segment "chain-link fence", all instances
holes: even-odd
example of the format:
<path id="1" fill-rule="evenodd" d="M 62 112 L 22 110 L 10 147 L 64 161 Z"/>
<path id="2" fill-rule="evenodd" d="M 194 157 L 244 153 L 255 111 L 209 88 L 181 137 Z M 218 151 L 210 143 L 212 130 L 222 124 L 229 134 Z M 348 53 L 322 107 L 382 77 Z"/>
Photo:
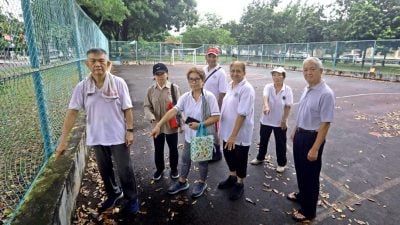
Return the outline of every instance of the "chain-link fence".
<path id="1" fill-rule="evenodd" d="M 93 47 L 102 47 L 108 51 L 108 41 L 93 21 L 89 19 L 74 0 L 0 0 L 0 144 L 0 224 L 6 224 L 10 223 L 15 212 L 22 203 L 33 181 L 39 174 L 57 145 L 69 99 L 73 88 L 86 72 L 83 61 L 87 49 Z"/>
<path id="2" fill-rule="evenodd" d="M 110 42 L 111 59 L 118 62 L 132 62 L 141 64 L 146 63 L 164 62 L 171 63 L 181 62 L 182 63 L 190 63 L 194 60 L 195 64 L 201 64 L 205 63 L 204 54 L 208 47 L 218 47 L 221 52 L 219 59 L 220 63 L 228 63 L 237 60 L 255 64 L 259 64 L 282 65 L 290 67 L 301 67 L 303 60 L 309 56 L 314 56 L 323 60 L 324 64 L 327 69 L 344 71 L 370 71 L 372 67 L 378 72 L 386 74 L 400 74 L 400 39 L 393 40 L 350 41 L 306 43 L 269 44 L 249 45 L 217 45 L 186 43 L 159 43 L 139 41 L 119 42 Z"/>

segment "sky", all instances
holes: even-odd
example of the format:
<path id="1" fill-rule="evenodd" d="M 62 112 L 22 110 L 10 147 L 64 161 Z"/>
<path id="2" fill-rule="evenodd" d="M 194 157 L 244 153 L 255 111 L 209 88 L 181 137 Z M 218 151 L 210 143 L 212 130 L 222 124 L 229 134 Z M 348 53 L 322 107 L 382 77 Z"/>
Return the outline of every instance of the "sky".
<path id="1" fill-rule="evenodd" d="M 201 16 L 207 13 L 213 13 L 221 17 L 222 17 L 222 23 L 225 23 L 234 20 L 239 23 L 240 18 L 243 13 L 243 11 L 246 7 L 246 6 L 252 2 L 252 0 L 197 0 L 197 9 Z M 318 3 L 318 2 L 326 4 L 333 2 L 335 0 L 306 0 L 307 4 Z M 283 7 L 288 4 L 291 0 L 281 0 L 282 3 L 278 7 Z"/>

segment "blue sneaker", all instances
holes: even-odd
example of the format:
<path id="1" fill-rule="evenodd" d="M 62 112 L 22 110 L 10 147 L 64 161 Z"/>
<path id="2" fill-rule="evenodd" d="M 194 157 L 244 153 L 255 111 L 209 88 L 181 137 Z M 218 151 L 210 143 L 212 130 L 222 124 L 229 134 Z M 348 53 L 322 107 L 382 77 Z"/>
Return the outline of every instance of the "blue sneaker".
<path id="1" fill-rule="evenodd" d="M 121 212 L 122 214 L 129 215 L 136 215 L 139 211 L 139 203 L 138 198 L 136 198 L 132 200 L 129 200 L 123 208 Z"/>
<path id="2" fill-rule="evenodd" d="M 114 207 L 117 201 L 123 197 L 123 193 L 121 191 L 121 193 L 111 197 L 109 197 L 102 203 L 100 209 L 99 207 L 99 211 L 105 211 L 109 209 Z"/>
<path id="3" fill-rule="evenodd" d="M 194 198 L 200 197 L 204 192 L 207 188 L 207 184 L 202 182 L 198 182 L 200 183 L 195 184 L 194 188 L 193 188 L 191 196 Z"/>
<path id="4" fill-rule="evenodd" d="M 186 190 L 189 188 L 189 184 L 188 182 L 182 183 L 179 181 L 177 182 L 168 189 L 168 194 L 174 195 L 175 194 L 176 194 L 181 191 Z"/>

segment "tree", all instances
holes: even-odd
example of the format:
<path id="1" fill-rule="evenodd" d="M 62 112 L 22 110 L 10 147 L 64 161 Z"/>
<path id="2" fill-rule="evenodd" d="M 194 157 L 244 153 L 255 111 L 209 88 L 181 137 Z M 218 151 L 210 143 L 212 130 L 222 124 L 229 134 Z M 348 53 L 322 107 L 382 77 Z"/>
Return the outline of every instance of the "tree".
<path id="1" fill-rule="evenodd" d="M 94 0 L 96 1 L 90 0 L 77 0 L 78 4 L 84 9 L 84 11 L 88 12 L 99 27 L 101 27 L 105 21 L 113 22 L 119 24 L 121 24 L 127 17 L 130 13 L 123 0 Z"/>

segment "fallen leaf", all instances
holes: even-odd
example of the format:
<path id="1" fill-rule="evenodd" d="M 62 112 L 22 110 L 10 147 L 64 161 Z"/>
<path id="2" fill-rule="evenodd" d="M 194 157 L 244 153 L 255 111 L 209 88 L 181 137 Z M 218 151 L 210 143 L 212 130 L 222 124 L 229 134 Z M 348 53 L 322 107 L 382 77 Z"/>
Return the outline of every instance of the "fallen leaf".
<path id="1" fill-rule="evenodd" d="M 261 210 L 264 212 L 270 212 L 270 209 L 264 208 Z"/>
<path id="2" fill-rule="evenodd" d="M 249 198 L 245 198 L 246 201 L 254 205 L 256 205 L 256 203 Z"/>
<path id="3" fill-rule="evenodd" d="M 352 212 L 354 212 L 356 210 L 350 206 L 346 205 L 347 208 Z"/>

